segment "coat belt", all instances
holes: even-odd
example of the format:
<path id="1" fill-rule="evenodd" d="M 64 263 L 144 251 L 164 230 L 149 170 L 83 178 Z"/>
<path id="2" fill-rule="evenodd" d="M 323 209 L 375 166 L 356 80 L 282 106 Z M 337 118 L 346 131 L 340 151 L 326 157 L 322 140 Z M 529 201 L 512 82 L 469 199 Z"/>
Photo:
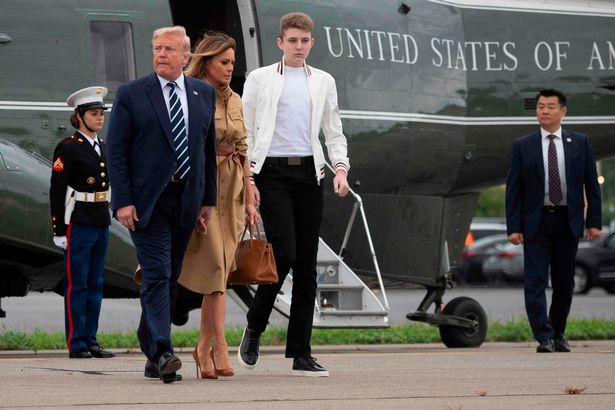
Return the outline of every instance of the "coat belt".
<path id="1" fill-rule="evenodd" d="M 226 161 L 232 158 L 236 161 L 238 160 L 237 164 L 243 165 L 245 160 L 245 156 L 241 152 L 237 150 L 235 144 L 218 144 L 216 147 L 216 155 L 220 157 L 226 157 L 217 164 L 220 165 Z"/>

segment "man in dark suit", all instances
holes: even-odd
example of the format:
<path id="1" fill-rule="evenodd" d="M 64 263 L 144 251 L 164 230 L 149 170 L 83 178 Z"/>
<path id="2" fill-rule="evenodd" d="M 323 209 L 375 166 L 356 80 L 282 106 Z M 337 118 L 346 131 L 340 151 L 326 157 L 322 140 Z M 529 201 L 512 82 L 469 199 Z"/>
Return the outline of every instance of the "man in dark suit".
<path id="1" fill-rule="evenodd" d="M 130 231 L 142 272 L 143 280 L 140 293 L 142 312 L 138 333 L 141 348 L 148 359 L 145 370 L 145 377 L 160 377 L 166 384 L 181 379 L 176 373 L 182 362 L 174 355 L 170 336 L 171 322 L 182 261 L 191 233 L 197 222 L 203 232 L 216 203 L 215 110 L 215 91 L 211 86 L 199 80 L 184 76 L 182 71 L 190 56 L 190 41 L 182 26 L 157 29 L 153 35 L 153 55 L 154 73 L 126 84 L 118 89 L 111 116 L 108 140 L 108 158 L 114 216 Z"/>
<path id="2" fill-rule="evenodd" d="M 585 237 L 591 241 L 601 235 L 601 195 L 592 148 L 586 135 L 561 129 L 561 121 L 567 111 L 565 96 L 558 90 L 541 90 L 536 98 L 537 104 L 536 112 L 541 130 L 514 141 L 506 189 L 506 209 L 508 237 L 513 244 L 524 246 L 524 287 L 526 311 L 534 337 L 539 343 L 536 352 L 570 352 L 570 347 L 564 335 L 573 295 L 575 257 L 579 239 L 585 231 Z M 552 301 L 548 314 L 545 292 L 551 267 Z"/>

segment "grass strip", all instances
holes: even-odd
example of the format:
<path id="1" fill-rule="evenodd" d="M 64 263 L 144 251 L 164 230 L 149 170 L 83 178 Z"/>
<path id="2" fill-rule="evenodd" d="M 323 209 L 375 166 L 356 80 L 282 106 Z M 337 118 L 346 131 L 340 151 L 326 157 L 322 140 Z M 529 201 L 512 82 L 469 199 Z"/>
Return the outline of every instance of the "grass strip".
<path id="1" fill-rule="evenodd" d="M 441 342 L 438 328 L 422 323 L 409 323 L 401 325 L 396 325 L 386 329 L 314 329 L 312 337 L 312 345 L 398 344 L 437 343 Z M 0 332 L 0 350 L 61 350 L 66 348 L 64 332 L 47 332 L 36 330 L 32 332 L 18 332 L 12 331 Z M 615 319 L 569 319 L 566 334 L 568 340 L 615 340 Z M 527 319 L 514 319 L 506 322 L 497 322 L 490 324 L 486 338 L 487 342 L 509 342 L 534 341 Z M 125 332 L 100 333 L 97 338 L 101 345 L 107 348 L 133 349 L 139 347 L 135 331 Z M 174 347 L 193 347 L 198 339 L 198 329 L 174 330 L 172 336 Z M 286 328 L 274 327 L 269 329 L 261 336 L 261 345 L 284 345 L 286 341 Z M 229 346 L 239 346 L 243 328 L 230 328 L 225 331 Z"/>

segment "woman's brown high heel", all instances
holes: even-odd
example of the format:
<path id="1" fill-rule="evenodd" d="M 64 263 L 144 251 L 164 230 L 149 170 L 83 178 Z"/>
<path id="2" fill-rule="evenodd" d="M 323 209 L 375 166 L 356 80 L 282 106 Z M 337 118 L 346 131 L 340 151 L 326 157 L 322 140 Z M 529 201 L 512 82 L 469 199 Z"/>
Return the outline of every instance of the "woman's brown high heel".
<path id="1" fill-rule="evenodd" d="M 197 378 L 199 378 L 199 373 L 201 378 L 206 379 L 217 379 L 218 377 L 216 373 L 216 371 L 203 371 L 201 370 L 201 366 L 199 361 L 197 348 L 196 346 L 193 352 L 193 357 L 195 361 L 196 365 L 196 370 Z M 214 367 L 215 369 L 215 365 L 214 363 Z"/>
<path id="2" fill-rule="evenodd" d="M 210 353 L 214 366 L 216 376 L 229 377 L 234 375 L 234 369 L 232 368 L 226 368 L 222 369 L 217 367 L 215 362 L 214 355 L 214 350 L 213 347 L 210 351 Z"/>

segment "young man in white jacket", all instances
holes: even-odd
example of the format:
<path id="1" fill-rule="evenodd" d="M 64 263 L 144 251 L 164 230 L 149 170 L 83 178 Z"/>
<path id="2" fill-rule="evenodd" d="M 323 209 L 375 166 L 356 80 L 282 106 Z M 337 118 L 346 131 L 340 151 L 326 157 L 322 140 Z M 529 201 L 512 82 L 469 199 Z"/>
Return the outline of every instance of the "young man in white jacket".
<path id="1" fill-rule="evenodd" d="M 277 295 L 289 270 L 293 269 L 293 290 L 285 356 L 293 359 L 292 375 L 305 376 L 328 376 L 328 371 L 311 356 L 311 339 L 313 315 L 317 285 L 316 278 L 316 267 L 319 231 L 323 212 L 323 189 L 321 181 L 325 174 L 325 158 L 318 136 L 322 128 L 329 157 L 334 166 L 336 174 L 333 181 L 334 192 L 342 198 L 349 192 L 347 173 L 349 169 L 346 138 L 342 132 L 335 81 L 327 72 L 308 66 L 305 62 L 314 41 L 312 37 L 313 23 L 310 17 L 303 13 L 289 13 L 281 18 L 277 46 L 284 52 L 281 62 L 255 70 L 247 77 L 242 98 L 248 138 L 248 149 L 256 196 L 267 236 L 273 247 L 279 278 L 278 284 L 259 286 L 247 316 L 247 324 L 238 353 L 239 362 L 252 369 L 258 361 L 260 336 L 265 329 Z"/>

